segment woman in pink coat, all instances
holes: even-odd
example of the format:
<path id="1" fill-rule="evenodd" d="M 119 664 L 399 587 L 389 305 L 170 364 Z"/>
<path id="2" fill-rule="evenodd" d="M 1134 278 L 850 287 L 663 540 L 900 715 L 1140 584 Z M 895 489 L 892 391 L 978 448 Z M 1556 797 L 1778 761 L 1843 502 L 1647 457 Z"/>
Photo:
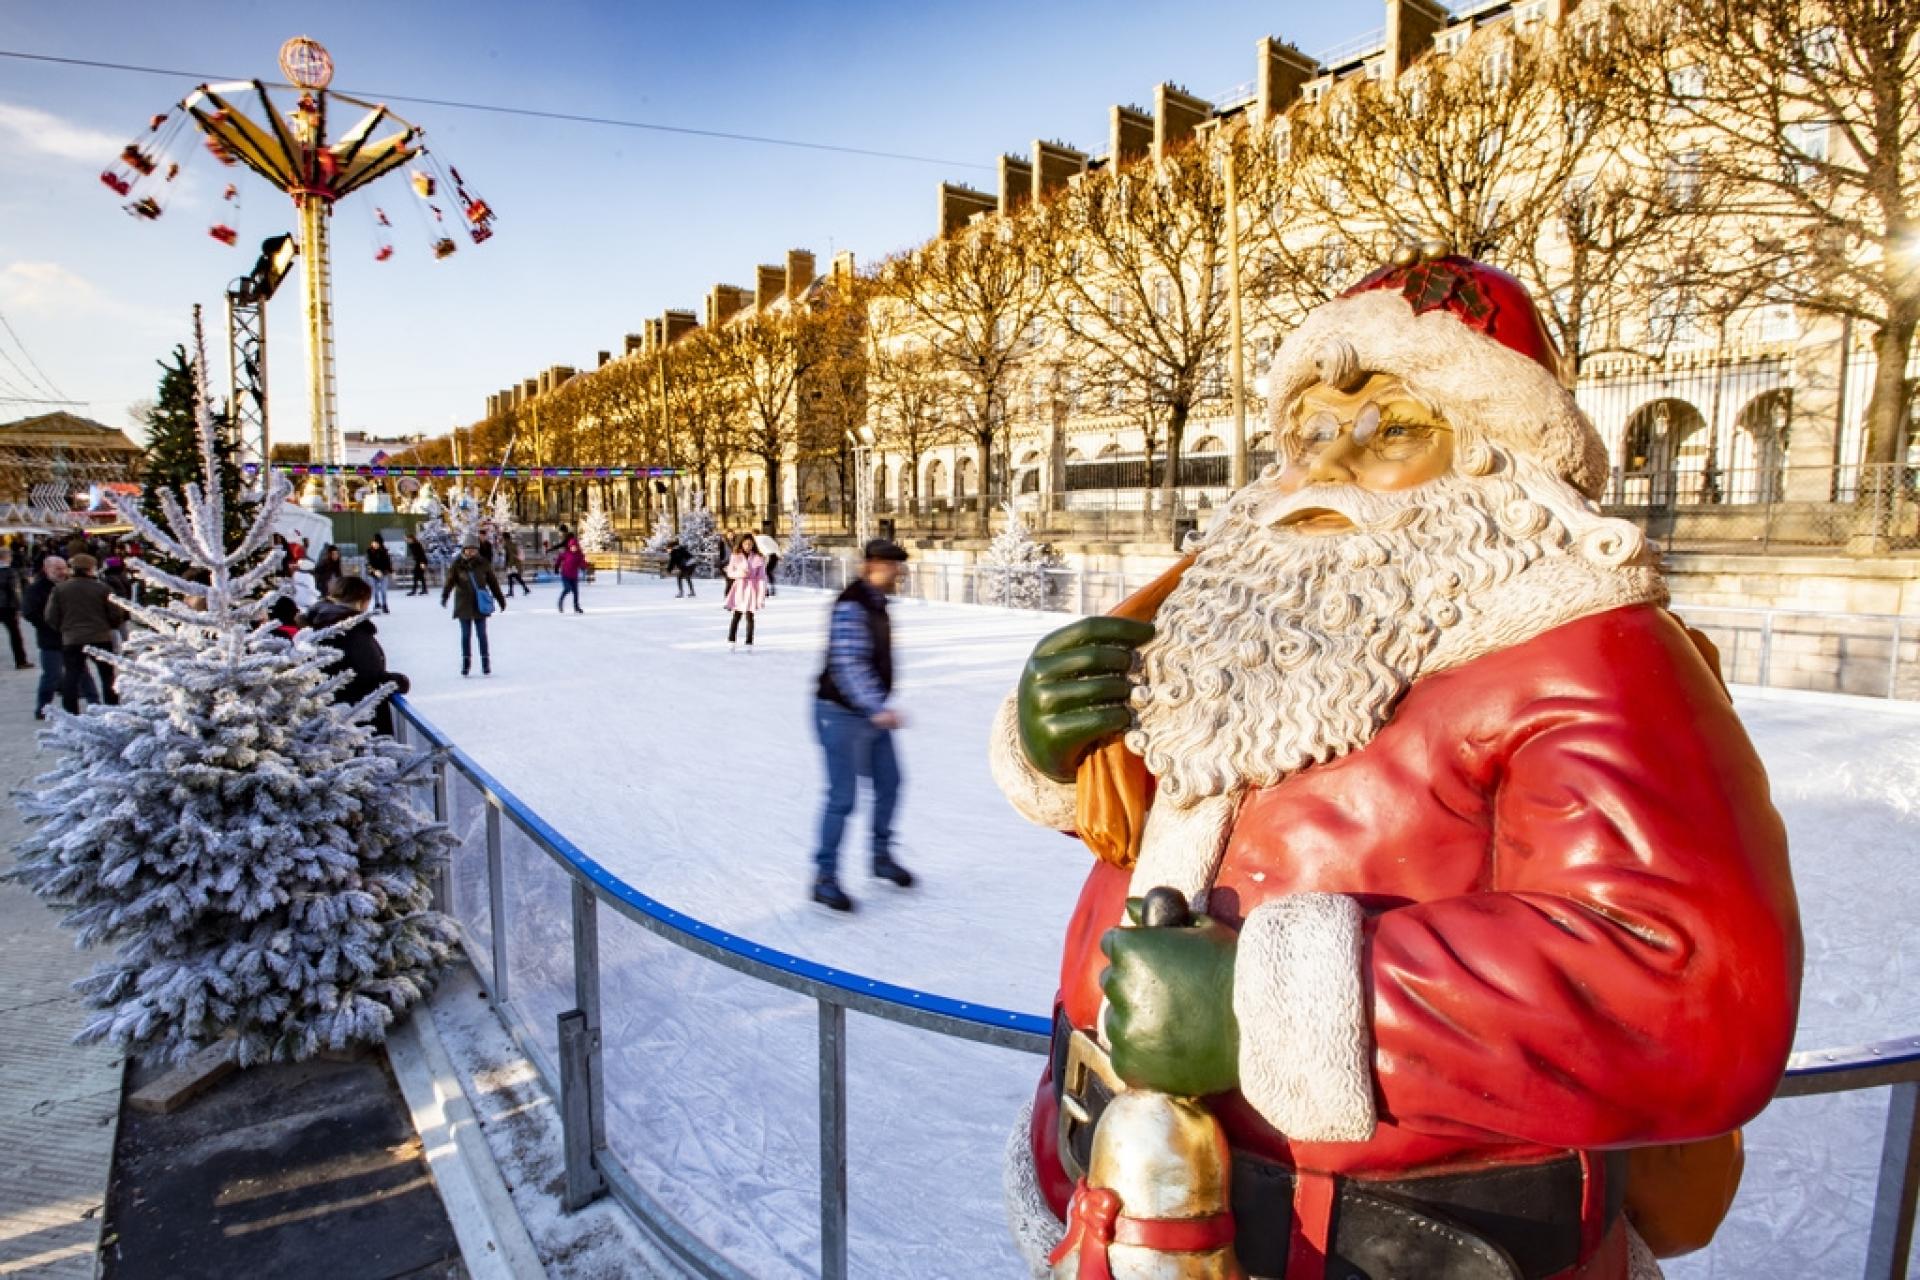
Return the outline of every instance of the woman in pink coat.
<path id="1" fill-rule="evenodd" d="M 746 646 L 751 650 L 754 636 L 754 615 L 764 606 L 768 593 L 767 560 L 759 551 L 751 535 L 741 535 L 725 570 L 730 583 L 723 606 L 733 613 L 728 635 L 730 648 L 737 648 L 737 638 L 742 616 L 746 618 Z"/>

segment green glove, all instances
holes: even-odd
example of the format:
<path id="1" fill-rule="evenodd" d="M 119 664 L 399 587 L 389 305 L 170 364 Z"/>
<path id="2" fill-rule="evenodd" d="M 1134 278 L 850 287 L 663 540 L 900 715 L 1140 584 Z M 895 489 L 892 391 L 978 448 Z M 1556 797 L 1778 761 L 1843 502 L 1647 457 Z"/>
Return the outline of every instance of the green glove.
<path id="1" fill-rule="evenodd" d="M 1102 976 L 1102 989 L 1108 1003 L 1105 1024 L 1114 1070 L 1128 1086 L 1187 1096 L 1203 1096 L 1232 1090 L 1238 1083 L 1239 1028 L 1231 1005 L 1238 935 L 1219 922 L 1203 914 L 1180 926 L 1113 928 L 1102 937 L 1101 949 L 1111 963 Z M 1128 899 L 1129 919 L 1139 921 L 1141 899 Z"/>
<path id="2" fill-rule="evenodd" d="M 1047 636 L 1036 647 L 1022 671 L 1016 696 L 1020 742 L 1030 764 L 1056 782 L 1071 782 L 1082 758 L 1099 740 L 1124 732 L 1132 722 L 1127 700 L 1132 688 L 1128 677 L 1136 648 L 1153 636 L 1152 623 L 1110 616 L 1083 618 Z"/>

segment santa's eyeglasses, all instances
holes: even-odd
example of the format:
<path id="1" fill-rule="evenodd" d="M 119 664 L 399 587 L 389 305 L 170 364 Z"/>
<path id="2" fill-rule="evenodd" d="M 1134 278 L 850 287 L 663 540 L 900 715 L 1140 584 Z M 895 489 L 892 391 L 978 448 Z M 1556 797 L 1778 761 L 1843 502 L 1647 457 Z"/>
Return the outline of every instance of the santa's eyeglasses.
<path id="1" fill-rule="evenodd" d="M 1404 462 L 1416 459 L 1427 453 L 1439 436 L 1451 429 L 1435 423 L 1402 420 L 1376 403 L 1367 403 L 1354 415 L 1350 423 L 1331 410 L 1320 410 L 1306 417 L 1288 440 L 1288 459 L 1301 464 L 1311 463 L 1324 453 L 1343 435 L 1349 436 L 1354 446 L 1381 462 Z"/>

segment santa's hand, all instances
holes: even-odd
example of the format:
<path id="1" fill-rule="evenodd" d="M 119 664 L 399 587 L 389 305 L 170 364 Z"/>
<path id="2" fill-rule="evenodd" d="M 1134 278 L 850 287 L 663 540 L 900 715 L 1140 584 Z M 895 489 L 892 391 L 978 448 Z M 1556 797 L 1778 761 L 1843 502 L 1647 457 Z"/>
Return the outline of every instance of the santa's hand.
<path id="1" fill-rule="evenodd" d="M 1137 647 L 1153 637 L 1152 623 L 1111 616 L 1083 618 L 1047 636 L 1036 647 L 1022 671 L 1017 692 L 1017 717 L 1022 749 L 1035 769 L 1058 782 L 1071 782 L 1081 760 L 1098 741 L 1126 731 L 1132 721 L 1127 702 L 1132 687 L 1128 677 Z"/>
<path id="2" fill-rule="evenodd" d="M 1107 1006 L 1104 1025 L 1114 1071 L 1130 1087 L 1198 1097 L 1232 1090 L 1238 1083 L 1239 1028 L 1231 1005 L 1237 936 L 1217 921 L 1201 914 L 1182 927 L 1118 927 L 1105 933 L 1100 946 L 1110 963 L 1101 980 Z M 1139 900 L 1129 900 L 1129 914 L 1137 921 Z"/>

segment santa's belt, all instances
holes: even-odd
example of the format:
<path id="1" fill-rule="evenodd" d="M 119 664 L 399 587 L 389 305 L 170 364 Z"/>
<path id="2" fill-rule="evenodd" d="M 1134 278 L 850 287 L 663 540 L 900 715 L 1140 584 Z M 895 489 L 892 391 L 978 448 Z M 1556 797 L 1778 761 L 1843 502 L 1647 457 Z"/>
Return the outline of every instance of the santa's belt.
<path id="1" fill-rule="evenodd" d="M 1408 1276 L 1432 1280 L 1547 1280 L 1582 1261 L 1584 1170 L 1580 1157 L 1568 1156 L 1541 1162 L 1394 1180 L 1336 1179 L 1327 1275 L 1348 1280 Z M 1230 1196 L 1236 1225 L 1235 1251 L 1246 1274 L 1284 1280 L 1290 1247 L 1295 1179 L 1292 1169 L 1248 1152 L 1234 1151 Z M 1085 1069 L 1102 1050 L 1060 1014 L 1055 1021 L 1052 1076 L 1055 1099 L 1064 1120 L 1059 1157 L 1068 1174 L 1076 1180 L 1084 1176 L 1094 1127 L 1115 1092 L 1111 1072 Z M 1624 1156 L 1604 1157 L 1601 1236 L 1619 1214 L 1624 1188 Z"/>

